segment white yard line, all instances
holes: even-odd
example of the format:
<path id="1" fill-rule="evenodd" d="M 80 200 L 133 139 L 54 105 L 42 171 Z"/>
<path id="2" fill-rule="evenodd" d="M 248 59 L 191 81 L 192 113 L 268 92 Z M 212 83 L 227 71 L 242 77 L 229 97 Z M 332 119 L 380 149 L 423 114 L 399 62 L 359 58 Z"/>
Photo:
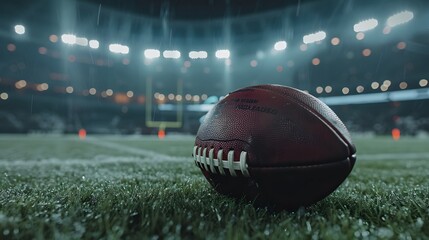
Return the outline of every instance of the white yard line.
<path id="1" fill-rule="evenodd" d="M 87 137 L 84 142 L 95 145 L 95 146 L 104 148 L 113 149 L 121 152 L 135 155 L 135 157 L 126 156 L 122 157 L 118 156 L 111 156 L 99 154 L 90 159 L 75 159 L 77 158 L 65 159 L 50 158 L 35 160 L 28 159 L 26 160 L 22 159 L 12 160 L 0 159 L 0 165 L 25 165 L 46 164 L 50 165 L 54 164 L 65 165 L 72 165 L 76 164 L 85 165 L 93 165 L 103 163 L 143 163 L 156 163 L 169 161 L 172 162 L 193 162 L 192 157 L 176 157 L 158 153 L 153 151 L 128 146 L 108 141 L 93 137 Z M 72 139 L 72 141 L 83 141 L 79 139 Z"/>
<path id="2" fill-rule="evenodd" d="M 158 153 L 153 151 L 128 146 L 121 144 L 110 142 L 105 140 L 101 140 L 97 138 L 93 137 L 87 137 L 86 142 L 100 147 L 104 147 L 110 149 L 119 150 L 117 151 L 129 153 L 149 158 L 156 160 L 165 161 L 165 160 L 174 161 L 182 161 L 183 157 L 176 157 Z M 191 158 L 187 158 L 190 159 L 191 162 Z"/>
<path id="3" fill-rule="evenodd" d="M 114 157 L 102 155 L 98 155 L 91 159 L 79 159 L 75 158 L 65 159 L 51 158 L 36 160 L 14 160 L 12 161 L 8 160 L 0 159 L 0 166 L 4 165 L 7 166 L 19 166 L 24 165 L 22 166 L 44 165 L 59 165 L 63 166 L 76 165 L 82 165 L 89 166 L 108 163 L 106 164 L 134 163 L 142 163 L 153 162 L 152 159 L 145 159 L 137 157 Z"/>

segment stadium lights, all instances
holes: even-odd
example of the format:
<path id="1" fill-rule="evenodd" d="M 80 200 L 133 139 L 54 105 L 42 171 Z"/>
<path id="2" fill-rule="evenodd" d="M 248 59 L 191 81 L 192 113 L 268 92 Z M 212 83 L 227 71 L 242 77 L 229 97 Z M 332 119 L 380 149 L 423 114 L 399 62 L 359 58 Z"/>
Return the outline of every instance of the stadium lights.
<path id="1" fill-rule="evenodd" d="M 110 44 L 109 46 L 109 50 L 113 53 L 124 54 L 128 54 L 129 52 L 129 47 L 124 45 L 118 44 Z"/>
<path id="2" fill-rule="evenodd" d="M 156 49 L 146 49 L 144 52 L 144 54 L 145 58 L 150 59 L 159 58 L 160 56 L 160 51 Z"/>
<path id="3" fill-rule="evenodd" d="M 62 42 L 67 44 L 74 45 L 74 44 L 86 47 L 87 46 L 88 46 L 95 49 L 99 47 L 99 42 L 96 40 L 92 40 L 88 41 L 88 39 L 84 37 L 77 37 L 76 35 L 72 34 L 62 34 L 61 37 Z M 51 36 L 50 39 L 54 39 L 55 38 Z M 56 42 L 54 41 L 50 40 L 53 42 Z"/>
<path id="4" fill-rule="evenodd" d="M 82 46 L 88 46 L 88 39 L 84 37 L 76 37 L 76 44 Z"/>
<path id="5" fill-rule="evenodd" d="M 76 43 L 76 36 L 72 34 L 63 34 L 61 37 L 62 42 L 68 44 L 72 45 Z"/>
<path id="6" fill-rule="evenodd" d="M 163 57 L 166 58 L 177 59 L 181 57 L 181 53 L 177 50 L 167 50 L 163 51 Z"/>
<path id="7" fill-rule="evenodd" d="M 356 24 L 355 24 L 353 28 L 355 32 L 363 32 L 371 30 L 377 27 L 378 25 L 378 20 L 372 18 L 360 22 Z"/>
<path id="8" fill-rule="evenodd" d="M 99 42 L 96 40 L 90 40 L 89 43 L 89 47 L 93 49 L 98 49 L 99 47 Z"/>
<path id="9" fill-rule="evenodd" d="M 22 25 L 15 25 L 14 28 L 15 32 L 20 35 L 24 34 L 25 32 L 25 27 Z"/>
<path id="10" fill-rule="evenodd" d="M 306 35 L 303 38 L 303 42 L 304 44 L 308 44 L 316 42 L 321 41 L 326 38 L 326 32 L 322 31 L 320 31 L 315 33 Z"/>
<path id="11" fill-rule="evenodd" d="M 21 89 L 27 86 L 27 82 L 24 80 L 20 80 L 15 83 L 15 87 L 18 89 Z"/>
<path id="12" fill-rule="evenodd" d="M 7 100 L 9 97 L 8 93 L 4 92 L 0 94 L 0 99 L 5 100 Z"/>
<path id="13" fill-rule="evenodd" d="M 285 41 L 279 41 L 274 44 L 274 49 L 277 51 L 281 51 L 286 49 L 287 47 L 287 42 Z"/>
<path id="14" fill-rule="evenodd" d="M 194 59 L 203 59 L 207 58 L 208 55 L 206 51 L 190 51 L 189 54 L 189 58 Z"/>
<path id="15" fill-rule="evenodd" d="M 413 12 L 409 11 L 403 11 L 389 17 L 387 20 L 387 26 L 392 27 L 403 24 L 407 22 L 408 22 L 414 18 L 414 16 Z"/>
<path id="16" fill-rule="evenodd" d="M 230 57 L 230 51 L 226 49 L 222 50 L 218 50 L 215 52 L 215 56 L 220 59 L 226 59 Z"/>
<path id="17" fill-rule="evenodd" d="M 67 86 L 69 87 L 65 87 L 67 88 L 65 89 L 67 93 L 71 94 L 71 92 L 72 94 L 74 90 L 72 86 Z"/>

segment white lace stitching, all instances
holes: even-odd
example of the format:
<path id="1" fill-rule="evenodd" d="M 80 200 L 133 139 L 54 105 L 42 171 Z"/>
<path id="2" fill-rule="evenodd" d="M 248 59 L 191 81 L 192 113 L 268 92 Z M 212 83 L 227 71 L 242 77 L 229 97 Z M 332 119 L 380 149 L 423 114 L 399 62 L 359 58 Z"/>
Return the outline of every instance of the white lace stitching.
<path id="1" fill-rule="evenodd" d="M 209 149 L 207 158 L 207 148 L 197 147 L 199 146 L 194 146 L 193 153 L 194 158 L 196 165 L 206 170 L 216 174 L 226 175 L 225 170 L 229 171 L 229 174 L 234 177 L 238 177 L 236 171 L 240 171 L 242 175 L 246 177 L 250 177 L 250 175 L 247 168 L 248 166 L 246 162 L 247 156 L 247 152 L 241 150 L 240 157 L 240 161 L 238 162 L 234 161 L 234 151 L 232 150 L 228 151 L 227 158 L 226 160 L 222 160 L 223 150 L 220 148 L 217 154 L 217 158 L 214 158 L 214 148 Z"/>

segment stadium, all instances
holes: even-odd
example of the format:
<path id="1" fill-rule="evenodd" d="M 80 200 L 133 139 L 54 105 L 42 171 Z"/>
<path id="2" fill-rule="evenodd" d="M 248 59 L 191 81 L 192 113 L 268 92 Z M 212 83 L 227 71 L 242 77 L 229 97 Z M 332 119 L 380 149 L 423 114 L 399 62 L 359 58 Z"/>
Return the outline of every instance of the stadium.
<path id="1" fill-rule="evenodd" d="M 429 69 L 429 5 L 427 1 L 291 0 L 278 1 L 242 0 L 127 1 L 105 0 L 17 0 L 3 2 L 0 12 L 0 239 L 302 239 L 429 239 Z M 227 197 L 217 193 L 206 180 L 192 157 L 197 134 L 209 112 L 237 89 L 266 84 L 289 86 L 316 97 L 335 112 L 349 131 L 357 150 L 357 160 L 351 173 L 333 193 L 317 203 L 289 211 L 256 206 L 247 200 Z"/>

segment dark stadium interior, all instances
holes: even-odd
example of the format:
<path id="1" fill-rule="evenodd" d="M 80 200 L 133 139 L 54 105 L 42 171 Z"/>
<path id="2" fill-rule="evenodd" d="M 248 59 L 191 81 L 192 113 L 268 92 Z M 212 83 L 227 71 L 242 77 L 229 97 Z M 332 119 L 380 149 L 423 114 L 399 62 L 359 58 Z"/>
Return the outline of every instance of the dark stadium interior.
<path id="1" fill-rule="evenodd" d="M 428 4 L 425 0 L 415 1 L 301 0 L 289 1 L 235 0 L 221 1 L 208 0 L 146 1 L 89 0 L 69 1 L 38 1 L 18 0 L 5 2 L 0 10 L 0 93 L 5 93 L 0 100 L 0 132 L 51 132 L 74 133 L 83 128 L 92 133 L 156 133 L 161 126 L 148 124 L 147 114 L 156 123 L 180 121 L 178 126 L 166 127 L 167 132 L 195 133 L 199 125 L 199 120 L 206 112 L 202 104 L 210 104 L 237 88 L 259 84 L 282 84 L 304 90 L 326 101 L 353 132 L 373 132 L 377 134 L 389 134 L 393 128 L 400 128 L 403 133 L 414 135 L 429 130 L 428 85 L 429 72 L 427 65 L 429 57 Z M 144 49 L 178 50 L 182 53 L 180 59 L 144 58 Z M 60 37 L 64 34 L 74 34 L 79 37 L 98 40 L 97 48 L 65 44 Z M 411 22 L 389 28 L 385 23 L 389 16 L 405 10 L 415 13 Z M 353 24 L 369 18 L 377 18 L 380 24 L 374 29 L 363 33 L 353 31 Z M 326 31 L 327 39 L 303 45 L 303 36 L 321 30 Z M 109 53 L 108 45 L 118 43 L 130 46 L 127 54 Z M 190 59 L 187 52 L 205 50 L 209 56 L 205 59 Z M 214 58 L 217 49 L 229 49 L 232 55 L 226 59 Z M 288 43 L 284 51 L 273 51 L 273 43 L 282 40 Z M 14 28 L 17 23 L 25 26 L 25 34 L 16 34 Z M 353 95 L 362 96 L 357 98 L 334 98 Z"/>

